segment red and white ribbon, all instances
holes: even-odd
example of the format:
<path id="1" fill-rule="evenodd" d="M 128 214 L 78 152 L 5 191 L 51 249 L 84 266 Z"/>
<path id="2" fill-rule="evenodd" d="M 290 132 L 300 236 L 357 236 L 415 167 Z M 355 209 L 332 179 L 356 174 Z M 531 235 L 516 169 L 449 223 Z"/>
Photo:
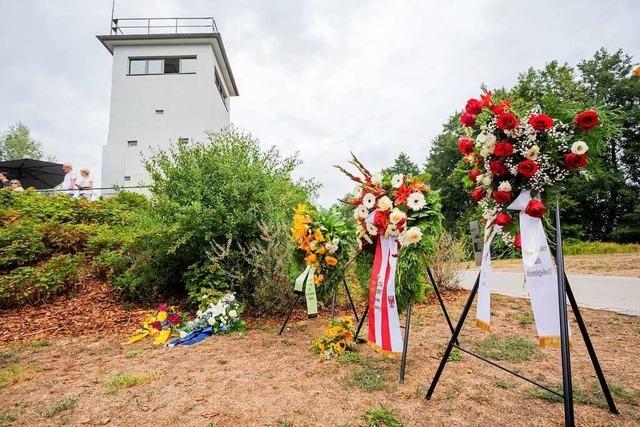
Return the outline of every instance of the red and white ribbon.
<path id="1" fill-rule="evenodd" d="M 395 280 L 398 255 L 398 243 L 397 238 L 392 236 L 386 237 L 380 235 L 376 244 L 376 250 L 370 278 L 369 297 L 369 304 L 370 308 L 368 341 L 385 351 L 396 352 L 402 352 L 403 345 L 395 292 Z"/>

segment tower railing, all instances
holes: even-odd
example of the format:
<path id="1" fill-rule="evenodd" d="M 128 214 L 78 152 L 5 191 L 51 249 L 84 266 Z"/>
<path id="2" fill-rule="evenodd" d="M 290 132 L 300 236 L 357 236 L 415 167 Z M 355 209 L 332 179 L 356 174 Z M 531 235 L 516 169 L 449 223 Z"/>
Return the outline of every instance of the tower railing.
<path id="1" fill-rule="evenodd" d="M 113 18 L 111 24 L 110 35 L 142 35 L 165 34 L 204 33 L 219 33 L 214 17 L 189 17 L 185 18 Z"/>

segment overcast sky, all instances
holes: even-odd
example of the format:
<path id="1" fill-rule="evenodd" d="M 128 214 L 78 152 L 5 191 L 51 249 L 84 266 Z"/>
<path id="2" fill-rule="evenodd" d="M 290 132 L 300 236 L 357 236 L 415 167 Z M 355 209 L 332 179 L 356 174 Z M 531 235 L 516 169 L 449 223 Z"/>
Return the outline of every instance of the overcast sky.
<path id="1" fill-rule="evenodd" d="M 260 139 L 264 146 L 277 145 L 285 155 L 298 151 L 304 163 L 296 175 L 316 177 L 323 185 L 319 201 L 326 206 L 353 187 L 330 165 L 346 162 L 352 149 L 372 170 L 387 166 L 400 151 L 406 151 L 416 163 L 424 163 L 430 143 L 450 114 L 478 93 L 482 81 L 490 87 L 512 86 L 519 72 L 555 59 L 572 64 L 589 57 L 602 45 L 611 51 L 621 48 L 640 61 L 640 1 L 540 1 L 533 2 L 497 1 L 308 1 L 116 0 L 115 17 L 215 16 L 241 95 L 231 101 L 231 121 Z M 107 138 L 112 57 L 94 36 L 108 33 L 112 0 L 0 0 L 1 27 L 0 32 L 0 130 L 19 120 L 26 124 L 47 152 L 78 167 L 90 167 L 95 178 L 100 178 L 101 150 Z"/>

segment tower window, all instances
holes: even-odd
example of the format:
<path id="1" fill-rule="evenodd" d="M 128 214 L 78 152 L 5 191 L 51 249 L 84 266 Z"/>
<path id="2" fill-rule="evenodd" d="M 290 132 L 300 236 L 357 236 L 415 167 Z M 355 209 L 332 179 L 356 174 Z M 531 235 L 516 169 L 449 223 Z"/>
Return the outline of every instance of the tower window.
<path id="1" fill-rule="evenodd" d="M 160 115 L 164 114 L 164 110 L 162 109 L 156 109 L 155 112 L 155 114 Z"/>
<path id="2" fill-rule="evenodd" d="M 129 75 L 148 75 L 171 74 L 192 74 L 196 73 L 196 57 L 152 57 L 148 58 L 129 58 Z"/>
<path id="3" fill-rule="evenodd" d="M 227 95 L 224 87 L 217 71 L 216 69 L 215 71 L 215 84 L 219 92 L 219 93 L 223 100 L 227 99 Z"/>
<path id="4" fill-rule="evenodd" d="M 131 177 L 129 176 L 124 176 L 124 181 L 131 181 Z"/>
<path id="5" fill-rule="evenodd" d="M 132 141 L 127 141 L 127 143 L 128 147 L 133 148 L 133 147 L 137 147 L 137 140 L 130 140 Z"/>

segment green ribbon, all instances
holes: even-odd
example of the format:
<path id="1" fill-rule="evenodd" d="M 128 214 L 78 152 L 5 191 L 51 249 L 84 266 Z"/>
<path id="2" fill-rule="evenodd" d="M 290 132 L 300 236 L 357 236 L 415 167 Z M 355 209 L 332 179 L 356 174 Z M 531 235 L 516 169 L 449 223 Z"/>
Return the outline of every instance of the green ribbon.
<path id="1" fill-rule="evenodd" d="M 317 301 L 315 285 L 313 281 L 315 270 L 311 265 L 307 265 L 307 266 L 303 273 L 297 277 L 295 281 L 294 292 L 300 294 L 304 292 L 306 300 L 307 306 L 308 317 L 312 318 L 317 316 Z"/>

